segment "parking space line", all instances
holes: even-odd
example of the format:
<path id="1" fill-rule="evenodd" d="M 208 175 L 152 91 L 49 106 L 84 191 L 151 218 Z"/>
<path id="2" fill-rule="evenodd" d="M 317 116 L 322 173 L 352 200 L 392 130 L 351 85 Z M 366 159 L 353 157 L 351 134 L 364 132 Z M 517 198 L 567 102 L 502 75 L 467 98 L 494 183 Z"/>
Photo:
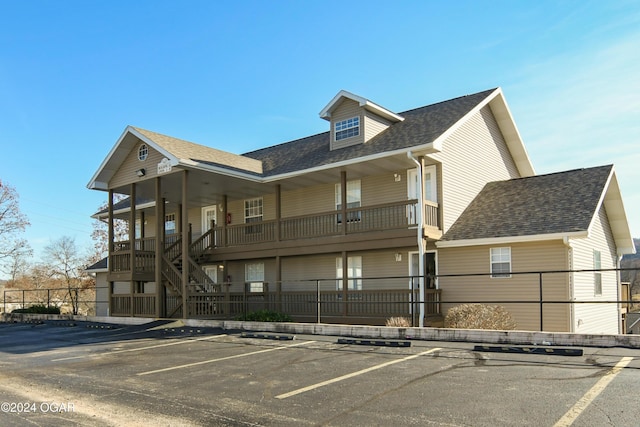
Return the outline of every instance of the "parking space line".
<path id="1" fill-rule="evenodd" d="M 192 367 L 195 366 L 238 358 L 259 354 L 275 351 L 286 349 L 293 347 L 310 344 L 317 341 L 306 341 L 299 343 L 252 352 L 218 358 L 181 365 L 166 368 L 143 372 L 135 374 L 139 376 L 147 375 L 179 369 Z"/>
<path id="2" fill-rule="evenodd" d="M 84 355 L 68 357 L 64 358 L 52 359 L 52 362 L 79 359 L 90 357 L 101 356 L 131 352 L 169 346 L 184 344 L 196 341 L 204 341 L 216 338 L 228 336 L 226 334 L 222 334 L 218 335 L 200 338 L 183 340 L 178 341 L 174 341 L 167 343 L 144 347 L 129 349 L 111 351 L 106 353 L 95 353 Z"/>
<path id="3" fill-rule="evenodd" d="M 609 384 L 634 358 L 632 357 L 624 357 L 591 388 L 583 396 L 553 427 L 566 427 L 571 426 L 582 413 Z"/>
<path id="4" fill-rule="evenodd" d="M 433 348 L 426 351 L 399 359 L 393 360 L 348 374 L 302 388 L 286 393 L 274 397 L 278 399 L 284 399 L 315 389 L 331 384 L 348 379 L 395 364 L 417 358 L 424 355 L 438 351 L 441 348 Z"/>

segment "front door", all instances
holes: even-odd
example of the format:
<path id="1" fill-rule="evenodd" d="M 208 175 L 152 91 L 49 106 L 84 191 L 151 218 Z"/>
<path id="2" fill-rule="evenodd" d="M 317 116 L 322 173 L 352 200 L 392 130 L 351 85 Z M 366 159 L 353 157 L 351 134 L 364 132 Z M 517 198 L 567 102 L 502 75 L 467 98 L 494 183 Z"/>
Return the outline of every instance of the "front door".
<path id="1" fill-rule="evenodd" d="M 437 192 L 436 169 L 434 165 L 424 166 L 424 180 L 423 184 L 424 192 L 424 199 L 432 202 L 437 203 Z M 416 199 L 419 201 L 421 198 L 419 192 L 418 177 L 415 169 L 409 169 L 407 172 L 407 192 L 409 200 Z M 415 209 L 408 209 L 408 216 L 409 224 L 417 224 L 417 212 L 418 206 L 415 204 Z"/>

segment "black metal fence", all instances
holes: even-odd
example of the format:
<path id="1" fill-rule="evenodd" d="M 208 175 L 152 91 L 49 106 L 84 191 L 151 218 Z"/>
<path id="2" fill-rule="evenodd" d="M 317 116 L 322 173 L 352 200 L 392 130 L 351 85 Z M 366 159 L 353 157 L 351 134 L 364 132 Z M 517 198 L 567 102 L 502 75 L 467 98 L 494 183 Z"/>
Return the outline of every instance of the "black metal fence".
<path id="1" fill-rule="evenodd" d="M 495 277 L 488 273 L 468 274 L 446 274 L 424 276 L 374 277 L 351 278 L 345 287 L 340 279 L 314 279 L 301 281 L 226 283 L 206 288 L 195 284 L 189 285 L 186 297 L 168 294 L 164 302 L 165 316 L 207 319 L 238 319 L 258 310 L 270 310 L 290 315 L 294 320 L 308 322 L 368 324 L 384 324 L 390 317 L 405 317 L 411 326 L 419 325 L 418 315 L 421 311 L 433 319 L 443 316 L 449 308 L 462 304 L 485 304 L 505 306 L 529 330 L 548 330 L 558 327 L 551 325 L 568 311 L 584 305 L 613 307 L 622 314 L 640 310 L 640 288 L 636 300 L 632 284 L 623 282 L 618 289 L 620 275 L 633 279 L 638 269 L 621 269 L 563 270 L 508 273 L 507 277 Z M 105 286 L 89 289 L 69 289 L 5 290 L 1 307 L 4 312 L 36 305 L 57 306 L 64 312 L 72 313 L 68 298 L 61 297 L 64 292 L 77 298 L 79 314 L 94 315 L 156 317 L 156 293 L 118 293 L 109 295 Z M 569 289 L 581 289 L 581 293 L 567 294 Z M 421 281 L 424 289 L 424 299 L 419 290 Z M 186 300 L 186 317 L 183 311 Z"/>

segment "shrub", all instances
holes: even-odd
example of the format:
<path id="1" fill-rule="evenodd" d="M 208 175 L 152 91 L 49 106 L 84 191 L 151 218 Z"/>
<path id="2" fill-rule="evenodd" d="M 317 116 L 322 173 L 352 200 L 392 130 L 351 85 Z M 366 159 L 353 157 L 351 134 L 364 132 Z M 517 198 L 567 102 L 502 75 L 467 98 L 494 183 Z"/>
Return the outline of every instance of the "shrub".
<path id="1" fill-rule="evenodd" d="M 13 310 L 12 313 L 20 313 L 41 314 L 60 314 L 60 308 L 51 306 L 39 305 L 35 305 L 27 308 L 17 309 Z"/>
<path id="2" fill-rule="evenodd" d="M 401 328 L 411 327 L 411 323 L 409 319 L 405 317 L 391 317 L 386 320 L 386 326 L 389 327 L 403 327 Z"/>
<path id="3" fill-rule="evenodd" d="M 293 322 L 292 318 L 287 314 L 269 310 L 258 310 L 258 311 L 247 313 L 247 314 L 238 316 L 235 320 L 245 321 L 268 322 Z"/>
<path id="4" fill-rule="evenodd" d="M 476 304 L 462 304 L 449 310 L 444 320 L 444 327 L 449 328 L 472 329 L 509 330 L 516 329 L 516 324 L 511 315 L 503 306 Z"/>

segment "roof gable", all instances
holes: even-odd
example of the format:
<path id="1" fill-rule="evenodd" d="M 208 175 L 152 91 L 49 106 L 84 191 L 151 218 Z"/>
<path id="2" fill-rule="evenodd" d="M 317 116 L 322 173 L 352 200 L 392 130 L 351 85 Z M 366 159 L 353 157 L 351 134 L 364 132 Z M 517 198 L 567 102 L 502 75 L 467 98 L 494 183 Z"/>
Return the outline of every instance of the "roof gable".
<path id="1" fill-rule="evenodd" d="M 612 165 L 604 166 L 488 183 L 445 234 L 438 246 L 443 247 L 482 244 L 490 239 L 515 238 L 520 241 L 547 236 L 559 238 L 566 236 L 587 235 L 603 202 L 608 214 L 612 216 L 610 222 L 618 250 L 626 251 L 632 241 Z"/>
<path id="2" fill-rule="evenodd" d="M 139 128 L 128 126 L 109 153 L 87 186 L 91 189 L 107 189 L 110 181 L 138 145 L 144 143 L 167 159 L 172 166 L 201 166 L 256 175 L 262 174 L 262 163 L 258 160 L 246 157 L 172 137 Z"/>
<path id="3" fill-rule="evenodd" d="M 395 113 L 370 101 L 367 99 L 344 90 L 341 90 L 319 113 L 320 117 L 327 120 L 331 120 L 331 116 L 334 110 L 346 99 L 354 101 L 358 103 L 360 107 L 372 112 L 379 116 L 384 118 L 392 122 L 399 122 L 405 120 L 402 116 Z"/>

